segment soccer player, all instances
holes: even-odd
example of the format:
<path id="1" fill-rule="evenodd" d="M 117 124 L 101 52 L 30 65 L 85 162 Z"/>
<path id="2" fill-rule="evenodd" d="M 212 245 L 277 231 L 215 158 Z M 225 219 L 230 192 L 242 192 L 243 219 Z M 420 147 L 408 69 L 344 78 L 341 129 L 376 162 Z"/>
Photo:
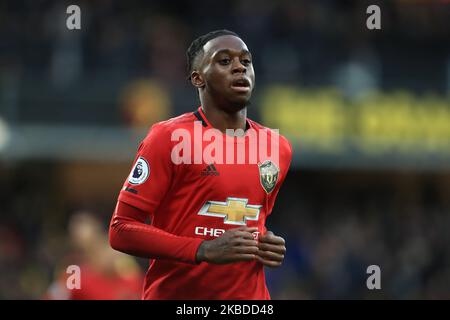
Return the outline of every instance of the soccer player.
<path id="1" fill-rule="evenodd" d="M 139 147 L 132 169 L 119 195 L 117 205 L 110 224 L 110 244 L 114 249 L 133 255 L 151 259 L 144 285 L 143 299 L 271 299 L 265 281 L 264 266 L 277 267 L 281 265 L 286 251 L 284 239 L 266 230 L 265 219 L 270 215 L 278 192 L 288 172 L 292 154 L 291 146 L 286 139 L 277 133 L 247 118 L 247 108 L 255 82 L 255 77 L 251 54 L 242 39 L 234 32 L 218 29 L 194 40 L 187 51 L 189 78 L 199 94 L 201 105 L 197 110 L 153 125 Z M 256 153 L 256 161 L 252 161 L 252 152 L 262 141 L 264 131 L 269 138 L 268 145 L 274 146 L 277 157 L 269 157 L 260 152 Z M 205 156 L 215 138 L 218 147 L 211 153 L 216 161 L 208 161 Z M 221 146 L 225 146 L 226 156 L 221 154 Z M 242 162 L 242 150 L 246 152 Z M 149 217 L 152 224 L 145 223 Z"/>

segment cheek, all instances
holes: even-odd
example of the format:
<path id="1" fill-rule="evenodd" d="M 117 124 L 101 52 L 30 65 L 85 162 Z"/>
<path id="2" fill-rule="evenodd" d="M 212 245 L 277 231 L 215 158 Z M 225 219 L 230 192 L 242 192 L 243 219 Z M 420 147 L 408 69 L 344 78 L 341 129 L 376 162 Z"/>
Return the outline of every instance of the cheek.
<path id="1" fill-rule="evenodd" d="M 252 67 L 248 69 L 248 74 L 252 81 L 253 85 L 255 84 L 255 75 L 254 71 L 253 66 Z"/>
<path id="2" fill-rule="evenodd" d="M 222 88 L 226 83 L 226 74 L 227 73 L 222 70 L 214 69 L 215 70 L 210 70 L 210 72 L 206 75 L 206 79 L 208 83 L 209 86 L 215 88 Z"/>

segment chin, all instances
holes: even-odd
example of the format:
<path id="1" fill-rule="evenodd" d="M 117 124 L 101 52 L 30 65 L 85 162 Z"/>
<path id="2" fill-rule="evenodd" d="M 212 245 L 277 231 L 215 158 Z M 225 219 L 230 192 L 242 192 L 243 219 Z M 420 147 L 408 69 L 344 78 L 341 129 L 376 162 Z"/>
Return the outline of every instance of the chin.
<path id="1" fill-rule="evenodd" d="M 231 102 L 228 108 L 229 111 L 232 112 L 236 112 L 240 111 L 248 106 L 251 103 L 247 100 L 245 101 L 235 101 Z"/>
<path id="2" fill-rule="evenodd" d="M 231 99 L 230 102 L 234 110 L 234 111 L 238 111 L 250 105 L 250 97 L 236 97 L 238 98 Z"/>

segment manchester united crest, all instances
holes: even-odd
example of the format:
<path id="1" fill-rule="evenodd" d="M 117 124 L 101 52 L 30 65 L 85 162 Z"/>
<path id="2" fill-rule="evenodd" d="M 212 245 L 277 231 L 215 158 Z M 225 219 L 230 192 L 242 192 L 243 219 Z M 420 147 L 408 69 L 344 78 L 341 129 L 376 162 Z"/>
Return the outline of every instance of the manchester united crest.
<path id="1" fill-rule="evenodd" d="M 273 191 L 274 187 L 275 187 L 278 180 L 279 174 L 279 170 L 278 166 L 271 161 L 270 160 L 266 160 L 262 163 L 258 164 L 260 176 L 260 181 L 263 188 L 266 192 L 268 194 Z"/>

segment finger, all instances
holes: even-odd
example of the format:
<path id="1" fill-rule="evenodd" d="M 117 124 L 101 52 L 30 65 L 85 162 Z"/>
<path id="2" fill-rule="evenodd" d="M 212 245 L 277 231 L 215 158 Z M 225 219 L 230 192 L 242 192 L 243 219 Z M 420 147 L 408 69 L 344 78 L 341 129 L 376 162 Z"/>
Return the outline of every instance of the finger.
<path id="1" fill-rule="evenodd" d="M 238 231 L 234 232 L 234 234 L 235 237 L 240 237 L 246 239 L 253 239 L 254 241 L 254 237 L 252 233 L 243 231 Z"/>
<path id="2" fill-rule="evenodd" d="M 284 254 L 286 253 L 286 247 L 283 245 L 275 245 L 267 243 L 260 243 L 262 242 L 258 243 L 258 248 L 261 250 L 265 251 L 269 251 L 277 253 Z"/>
<path id="3" fill-rule="evenodd" d="M 282 263 L 277 261 L 273 261 L 264 259 L 258 256 L 256 258 L 257 262 L 258 261 L 264 265 L 265 266 L 273 268 L 281 266 Z"/>
<path id="4" fill-rule="evenodd" d="M 257 257 L 258 256 L 254 254 L 238 253 L 240 254 L 236 254 L 231 257 L 231 260 L 235 262 L 242 261 L 251 261 L 256 259 Z"/>
<path id="5" fill-rule="evenodd" d="M 275 237 L 276 237 L 274 233 L 271 231 L 267 231 L 263 234 L 261 234 L 260 238 L 265 238 L 269 239 Z"/>
<path id="6" fill-rule="evenodd" d="M 254 246 L 248 247 L 242 246 L 238 246 L 240 247 L 235 247 L 234 250 L 237 253 L 246 254 L 250 254 L 254 255 L 258 254 L 258 248 Z"/>
<path id="7" fill-rule="evenodd" d="M 248 239 L 238 238 L 239 239 L 235 239 L 235 244 L 240 245 L 238 246 L 243 246 L 254 247 L 258 249 L 258 242 L 256 240 L 252 240 Z"/>
<path id="8" fill-rule="evenodd" d="M 259 250 L 257 253 L 258 256 L 266 260 L 276 261 L 280 261 L 280 262 L 284 260 L 284 254 L 281 254 L 273 252 L 267 251 L 263 251 Z"/>
<path id="9" fill-rule="evenodd" d="M 285 244 L 285 240 L 281 237 L 273 235 L 267 235 L 267 234 L 260 237 L 259 236 L 259 241 L 262 242 L 276 244 L 284 245 Z"/>
<path id="10" fill-rule="evenodd" d="M 253 234 L 253 233 L 258 231 L 259 230 L 258 227 L 245 227 L 245 228 L 240 231 L 242 231 L 247 232 L 251 234 Z"/>

